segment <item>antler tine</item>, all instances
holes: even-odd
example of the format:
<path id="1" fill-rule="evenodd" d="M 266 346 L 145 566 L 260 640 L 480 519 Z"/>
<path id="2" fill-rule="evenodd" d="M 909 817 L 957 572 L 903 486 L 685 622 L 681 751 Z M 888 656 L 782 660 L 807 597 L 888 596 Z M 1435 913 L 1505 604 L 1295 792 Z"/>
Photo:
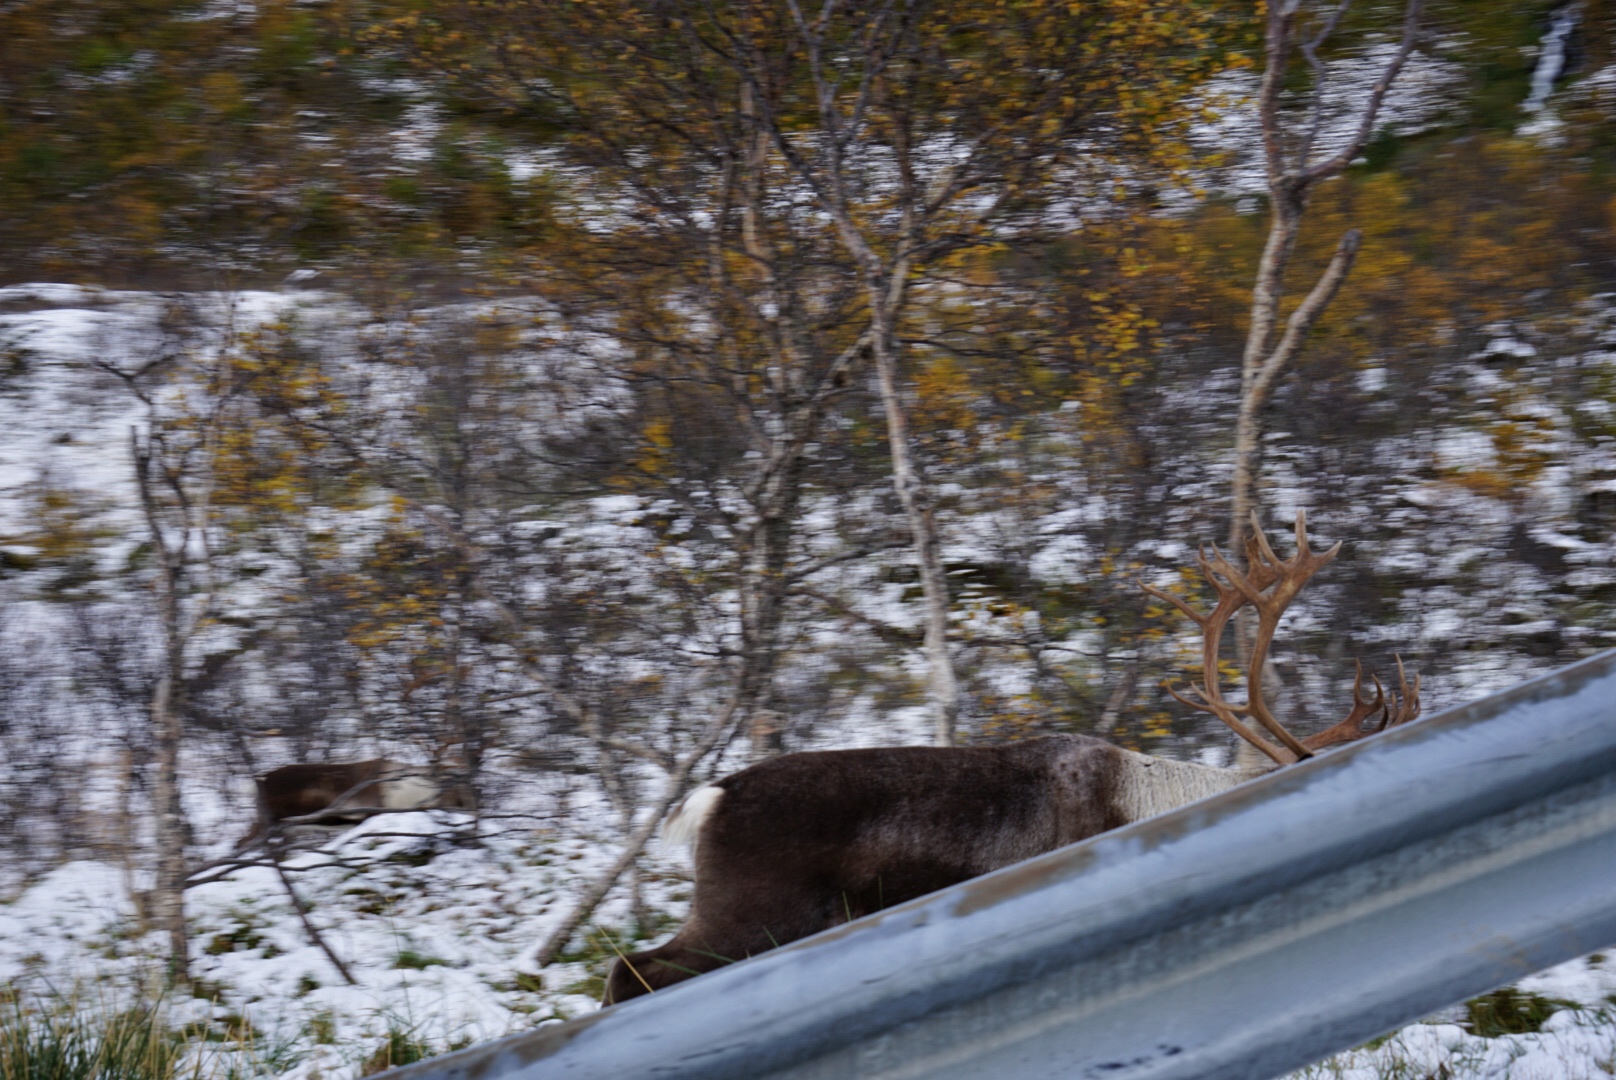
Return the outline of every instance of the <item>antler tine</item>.
<path id="1" fill-rule="evenodd" d="M 1298 508 L 1295 521 L 1294 530 L 1297 547 L 1297 556 L 1299 560 L 1312 555 L 1306 529 L 1306 513 L 1305 508 Z M 1336 547 L 1340 546 L 1339 541 Z"/>
<path id="2" fill-rule="evenodd" d="M 1257 512 L 1253 510 L 1250 515 L 1250 525 L 1251 533 L 1247 543 L 1249 560 L 1254 551 L 1260 555 L 1262 563 L 1277 571 L 1284 566 L 1285 560 L 1279 557 L 1269 543 Z M 1298 556 L 1307 550 L 1304 530 L 1305 512 L 1299 510 L 1297 519 L 1298 543 Z"/>
<path id="3" fill-rule="evenodd" d="M 1371 715 L 1378 709 L 1384 710 L 1385 704 L 1384 688 L 1376 675 L 1370 675 L 1376 691 L 1376 697 L 1372 702 L 1364 698 L 1362 691 L 1363 666 L 1361 660 L 1355 659 L 1355 679 L 1353 689 L 1354 704 L 1347 718 L 1354 724 Z"/>
<path id="4" fill-rule="evenodd" d="M 1388 710 L 1388 722 L 1386 726 L 1394 726 L 1412 721 L 1420 715 L 1422 707 L 1419 697 L 1421 679 L 1419 675 L 1415 676 L 1412 689 L 1409 685 L 1400 655 L 1396 655 L 1399 677 L 1399 690 L 1394 709 Z"/>
<path id="5" fill-rule="evenodd" d="M 1146 583 L 1141 580 L 1136 580 L 1136 584 L 1147 594 L 1170 603 L 1189 619 L 1204 628 L 1208 617 L 1196 611 L 1185 601 L 1173 594 Z"/>
<path id="6" fill-rule="evenodd" d="M 1381 720 L 1378 725 L 1374 725 L 1373 730 L 1377 732 L 1385 729 L 1389 722 L 1391 715 L 1390 705 L 1386 702 L 1384 688 L 1377 676 L 1372 674 L 1371 677 L 1374 683 L 1377 695 L 1375 706 L 1380 708 L 1382 713 Z M 1358 690 L 1358 684 L 1361 679 L 1361 674 L 1355 676 L 1353 712 L 1357 710 L 1361 699 Z M 1355 659 L 1355 663 L 1361 673 L 1361 662 Z"/>
<path id="7" fill-rule="evenodd" d="M 1305 510 L 1298 509 L 1295 528 L 1297 540 L 1297 553 L 1288 560 L 1279 558 L 1267 541 L 1254 512 L 1252 523 L 1253 538 L 1265 561 L 1270 566 L 1280 583 L 1271 595 L 1270 601 L 1283 610 L 1313 575 L 1339 555 L 1342 545 L 1339 541 L 1323 553 L 1315 554 L 1307 540 Z"/>
<path id="8" fill-rule="evenodd" d="M 1273 745 L 1239 719 L 1238 714 L 1243 708 L 1223 701 L 1220 696 L 1214 699 L 1199 687 L 1191 686 L 1187 690 L 1199 696 L 1201 700 L 1196 700 L 1179 693 L 1171 684 L 1165 682 L 1161 685 L 1175 700 L 1194 709 L 1214 715 L 1237 734 L 1280 765 L 1288 764 L 1295 760 L 1280 748 Z"/>
<path id="9" fill-rule="evenodd" d="M 1204 577 L 1220 595 L 1220 599 L 1232 594 L 1239 597 L 1240 601 L 1230 611 L 1230 615 L 1246 602 L 1260 607 L 1263 599 L 1263 591 L 1271 585 L 1276 576 L 1272 566 L 1254 562 L 1249 572 L 1243 573 L 1224 556 L 1217 546 L 1212 544 L 1210 559 L 1202 552 L 1198 552 L 1198 561 Z"/>
<path id="10" fill-rule="evenodd" d="M 1363 721 L 1379 710 L 1385 710 L 1386 704 L 1384 689 L 1377 677 L 1371 676 L 1376 690 L 1376 697 L 1371 701 L 1363 695 L 1363 667 L 1360 661 L 1355 661 L 1356 674 L 1353 689 L 1354 704 L 1346 718 L 1329 728 L 1303 740 L 1308 749 L 1314 752 L 1337 743 L 1355 740 L 1370 732 L 1363 729 Z M 1384 728 L 1386 720 L 1383 715 L 1382 722 L 1370 730 L 1377 731 Z"/>
<path id="11" fill-rule="evenodd" d="M 1251 513 L 1252 538 L 1248 543 L 1254 542 L 1262 553 L 1264 561 L 1278 569 L 1291 565 L 1307 565 L 1316 562 L 1318 567 L 1322 567 L 1335 557 L 1343 544 L 1339 541 L 1322 555 L 1314 555 L 1306 531 L 1306 510 L 1298 508 L 1294 525 L 1296 553 L 1290 560 L 1281 559 L 1271 548 L 1256 512 Z"/>

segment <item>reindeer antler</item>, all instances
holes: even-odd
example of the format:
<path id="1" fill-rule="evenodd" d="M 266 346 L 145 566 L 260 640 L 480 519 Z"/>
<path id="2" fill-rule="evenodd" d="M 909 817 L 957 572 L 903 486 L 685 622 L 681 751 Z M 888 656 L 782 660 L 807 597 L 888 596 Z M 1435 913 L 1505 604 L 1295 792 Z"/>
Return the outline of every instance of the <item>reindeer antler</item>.
<path id="1" fill-rule="evenodd" d="M 1354 740 L 1415 719 L 1420 714 L 1421 704 L 1419 699 L 1420 677 L 1416 675 L 1411 688 L 1400 655 L 1396 659 L 1399 675 L 1399 691 L 1387 702 L 1378 678 L 1374 680 L 1377 695 L 1373 702 L 1366 702 L 1361 695 L 1362 665 L 1358 664 L 1354 687 L 1355 705 L 1346 718 L 1335 725 L 1303 740 L 1304 745 L 1313 752 L 1335 744 Z M 1377 710 L 1381 711 L 1380 721 L 1365 727 L 1363 721 Z"/>
<path id="2" fill-rule="evenodd" d="M 1354 703 L 1346 718 L 1320 734 L 1299 741 L 1272 714 L 1262 696 L 1261 675 L 1280 617 L 1312 576 L 1339 554 L 1341 543 L 1315 555 L 1307 540 L 1305 511 L 1298 510 L 1295 526 L 1296 554 L 1283 560 L 1271 548 L 1253 512 L 1252 535 L 1246 545 L 1248 570 L 1242 573 L 1215 546 L 1196 552 L 1202 574 L 1219 596 L 1212 611 L 1203 615 L 1174 594 L 1141 583 L 1142 590 L 1171 604 L 1203 629 L 1202 685 L 1190 687 L 1193 699 L 1168 686 L 1168 692 L 1181 703 L 1213 715 L 1280 765 L 1304 759 L 1325 746 L 1351 740 L 1413 719 L 1419 714 L 1419 678 L 1410 689 L 1399 657 L 1400 695 L 1389 707 L 1378 679 L 1373 680 L 1377 692 L 1372 702 L 1363 696 L 1361 663 L 1358 667 L 1353 692 Z M 1221 635 L 1230 618 L 1248 603 L 1258 612 L 1259 627 L 1247 668 L 1247 701 L 1243 704 L 1228 703 L 1222 696 L 1217 664 Z M 1279 742 L 1276 746 L 1240 717 L 1252 718 Z M 1377 710 L 1382 711 L 1381 724 L 1366 729 L 1362 723 Z"/>
<path id="3" fill-rule="evenodd" d="M 1201 700 L 1191 700 L 1170 686 L 1165 687 L 1174 698 L 1191 707 L 1216 716 L 1239 735 L 1277 761 L 1284 762 L 1297 759 L 1288 757 L 1240 720 L 1238 715 L 1246 709 L 1226 703 L 1221 695 L 1217 673 L 1218 656 L 1223 630 L 1230 618 L 1248 602 L 1238 587 L 1219 578 L 1216 572 L 1219 566 L 1230 566 L 1214 544 L 1209 557 L 1205 549 L 1198 549 L 1196 559 L 1203 576 L 1217 592 L 1219 599 L 1211 612 L 1203 614 L 1175 595 L 1141 582 L 1140 587 L 1148 593 L 1171 604 L 1203 630 L 1203 686 L 1190 688 Z M 1254 558 L 1256 550 L 1254 543 L 1248 541 L 1248 560 L 1253 566 L 1249 584 L 1259 591 L 1273 583 L 1271 568 Z"/>

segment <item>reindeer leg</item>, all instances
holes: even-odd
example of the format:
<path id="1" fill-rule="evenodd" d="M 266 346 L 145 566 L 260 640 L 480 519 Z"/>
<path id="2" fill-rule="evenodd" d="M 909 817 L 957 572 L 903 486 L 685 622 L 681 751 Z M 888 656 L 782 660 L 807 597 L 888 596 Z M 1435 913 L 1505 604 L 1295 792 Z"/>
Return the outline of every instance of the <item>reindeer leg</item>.
<path id="1" fill-rule="evenodd" d="M 610 1005 L 662 989 L 695 976 L 724 966 L 745 956 L 724 956 L 711 950 L 693 947 L 681 940 L 682 934 L 657 948 L 620 956 L 613 964 L 602 1001 L 603 1005 Z"/>

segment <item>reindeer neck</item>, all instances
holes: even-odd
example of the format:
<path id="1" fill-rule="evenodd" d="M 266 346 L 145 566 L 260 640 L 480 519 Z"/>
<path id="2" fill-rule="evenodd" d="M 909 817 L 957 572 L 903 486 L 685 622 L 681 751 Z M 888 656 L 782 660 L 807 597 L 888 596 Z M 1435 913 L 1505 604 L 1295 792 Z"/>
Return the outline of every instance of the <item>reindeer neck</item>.
<path id="1" fill-rule="evenodd" d="M 1117 781 L 1115 797 L 1122 815 L 1129 823 L 1152 817 L 1228 789 L 1273 771 L 1277 766 L 1271 764 L 1251 767 L 1222 768 L 1151 756 L 1123 749 L 1123 763 Z"/>

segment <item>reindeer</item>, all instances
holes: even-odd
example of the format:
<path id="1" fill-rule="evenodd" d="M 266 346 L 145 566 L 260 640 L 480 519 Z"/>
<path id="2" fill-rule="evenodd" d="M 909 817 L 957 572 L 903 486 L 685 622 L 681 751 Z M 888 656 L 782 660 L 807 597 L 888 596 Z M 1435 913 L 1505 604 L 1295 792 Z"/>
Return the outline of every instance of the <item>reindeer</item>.
<path id="1" fill-rule="evenodd" d="M 1203 630 L 1202 682 L 1186 696 L 1169 687 L 1175 699 L 1216 717 L 1273 762 L 1254 768 L 1219 768 L 1146 756 L 1087 736 L 1059 735 L 994 747 L 906 747 L 795 753 L 762 762 L 690 793 L 664 824 L 665 841 L 694 845 L 696 887 L 688 920 L 666 945 L 620 957 L 609 975 L 603 1004 L 617 1003 L 973 877 L 1215 794 L 1331 747 L 1413 720 L 1420 713 L 1418 676 L 1411 689 L 1399 658 L 1399 691 L 1389 699 L 1377 678 L 1372 700 L 1364 692 L 1362 664 L 1358 664 L 1351 709 L 1340 723 L 1298 740 L 1273 716 L 1263 698 L 1260 674 L 1281 615 L 1309 579 L 1340 552 L 1340 543 L 1319 555 L 1310 550 L 1303 512 L 1296 515 L 1296 555 L 1283 561 L 1273 551 L 1254 519 L 1244 574 L 1213 547 L 1196 555 L 1202 573 L 1219 597 L 1205 615 L 1177 597 L 1144 584 L 1144 591 L 1176 607 Z M 1233 615 L 1249 603 L 1260 623 L 1247 668 L 1247 701 L 1233 704 L 1222 697 L 1217 661 L 1222 632 Z"/>
<path id="2" fill-rule="evenodd" d="M 431 769 L 381 758 L 351 763 L 295 763 L 275 769 L 256 781 L 258 796 L 258 817 L 253 827 L 237 844 L 237 852 L 244 851 L 264 837 L 272 826 L 286 824 L 341 825 L 357 823 L 380 812 L 433 808 L 473 810 L 473 794 L 463 785 L 441 785 Z"/>

